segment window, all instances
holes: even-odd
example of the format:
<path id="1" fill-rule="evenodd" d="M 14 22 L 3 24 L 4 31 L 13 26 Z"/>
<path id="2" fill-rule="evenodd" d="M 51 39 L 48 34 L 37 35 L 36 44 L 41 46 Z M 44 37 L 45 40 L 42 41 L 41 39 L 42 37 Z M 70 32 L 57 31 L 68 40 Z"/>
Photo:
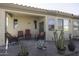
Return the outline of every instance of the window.
<path id="1" fill-rule="evenodd" d="M 69 29 L 69 20 L 64 20 L 64 31 L 68 31 Z"/>
<path id="2" fill-rule="evenodd" d="M 63 19 L 58 19 L 58 29 L 61 30 L 63 29 Z"/>
<path id="3" fill-rule="evenodd" d="M 15 30 L 18 26 L 18 20 L 16 19 L 14 19 L 14 28 Z"/>
<path id="4" fill-rule="evenodd" d="M 57 22 L 53 19 L 49 19 L 48 22 L 48 29 L 51 31 L 55 29 L 55 22 Z"/>
<path id="5" fill-rule="evenodd" d="M 69 20 L 58 19 L 58 30 L 62 30 L 63 28 L 64 31 L 68 31 L 69 29 L 68 25 L 69 27 Z"/>
<path id="6" fill-rule="evenodd" d="M 79 21 L 74 21 L 73 24 L 74 30 L 79 30 Z"/>

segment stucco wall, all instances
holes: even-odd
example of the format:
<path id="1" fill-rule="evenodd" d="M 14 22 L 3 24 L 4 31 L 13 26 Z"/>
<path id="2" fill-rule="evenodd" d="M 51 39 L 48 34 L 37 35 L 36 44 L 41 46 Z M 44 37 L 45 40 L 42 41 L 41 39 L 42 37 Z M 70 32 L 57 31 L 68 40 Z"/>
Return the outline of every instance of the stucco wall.
<path id="1" fill-rule="evenodd" d="M 74 27 L 72 26 L 72 32 L 73 36 L 79 36 L 79 30 L 74 30 Z M 79 20 L 77 19 L 73 19 L 72 21 L 72 25 L 73 25 L 75 21 L 78 22 L 79 22 Z"/>
<path id="2" fill-rule="evenodd" d="M 25 29 L 30 29 L 31 31 L 32 36 L 34 37 L 36 33 L 37 35 L 39 32 L 39 23 L 43 21 L 44 23 L 44 30 L 46 33 L 46 40 L 52 40 L 53 39 L 54 41 L 53 37 L 54 39 L 53 35 L 54 37 L 53 32 L 54 31 L 49 31 L 48 28 L 48 21 L 50 18 L 55 19 L 56 23 L 58 19 L 62 19 L 67 20 L 69 21 L 68 26 L 69 26 L 69 30 L 64 32 L 64 37 L 66 41 L 67 39 L 68 41 L 70 32 L 71 34 L 79 35 L 78 32 L 79 34 L 79 31 L 74 31 L 73 28 L 73 23 L 75 19 L 63 17 L 53 16 L 47 15 L 44 17 L 34 17 L 30 16 L 26 15 L 28 16 L 22 15 L 18 15 L 11 17 L 8 15 L 7 15 L 9 19 L 9 24 L 7 28 L 7 31 L 13 35 L 13 36 L 16 35 L 17 37 L 17 31 L 21 31 L 19 30 L 25 31 Z M 14 17 L 16 19 L 18 19 L 18 28 L 16 29 L 13 28 L 13 21 Z M 37 29 L 34 28 L 34 20 L 37 20 Z M 55 24 L 55 29 L 57 29 L 57 24 Z"/>
<path id="3" fill-rule="evenodd" d="M 5 10 L 1 9 L 0 10 L 0 46 L 5 45 Z"/>
<path id="4" fill-rule="evenodd" d="M 64 20 L 68 20 L 70 22 L 68 23 L 69 29 L 68 31 L 64 31 L 64 38 L 65 38 L 65 40 L 68 40 L 69 39 L 69 34 L 71 33 L 71 34 L 73 34 L 73 20 L 75 20 L 75 19 L 71 19 L 71 18 L 57 17 L 57 16 L 48 16 L 46 17 L 46 22 L 47 24 L 46 24 L 46 32 L 47 32 L 47 35 L 46 35 L 47 37 L 46 38 L 47 38 L 47 40 L 52 40 L 52 39 L 54 40 L 53 38 L 54 38 L 53 36 L 55 36 L 53 35 L 53 31 L 48 30 L 48 21 L 51 18 L 51 19 L 54 19 L 56 21 L 56 24 L 55 24 L 55 29 L 57 29 L 57 21 L 58 19 L 64 19 Z M 74 32 L 74 34 L 77 34 L 78 35 L 77 33 L 76 33 L 77 31 Z M 79 32 L 79 31 L 78 32 Z"/>

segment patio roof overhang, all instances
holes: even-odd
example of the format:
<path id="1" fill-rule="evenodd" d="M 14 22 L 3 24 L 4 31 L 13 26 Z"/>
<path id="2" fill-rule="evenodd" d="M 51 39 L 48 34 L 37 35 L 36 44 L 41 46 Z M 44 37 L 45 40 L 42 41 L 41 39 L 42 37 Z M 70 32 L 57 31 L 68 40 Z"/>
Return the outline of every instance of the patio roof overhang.
<path id="1" fill-rule="evenodd" d="M 5 10 L 11 11 L 9 10 L 14 10 L 18 12 L 21 11 L 22 12 L 26 12 L 30 14 L 33 14 L 34 16 L 34 14 L 42 16 L 49 15 L 61 16 L 66 17 L 79 19 L 79 15 L 76 15 L 72 14 L 59 11 L 53 10 L 47 10 L 33 7 L 20 5 L 16 4 L 8 3 L 0 3 L 0 8 L 7 9 Z"/>
<path id="2" fill-rule="evenodd" d="M 45 17 L 45 15 L 41 15 L 39 14 L 26 12 L 20 11 L 10 10 L 6 10 L 6 13 L 13 15 L 23 15 L 35 17 Z"/>

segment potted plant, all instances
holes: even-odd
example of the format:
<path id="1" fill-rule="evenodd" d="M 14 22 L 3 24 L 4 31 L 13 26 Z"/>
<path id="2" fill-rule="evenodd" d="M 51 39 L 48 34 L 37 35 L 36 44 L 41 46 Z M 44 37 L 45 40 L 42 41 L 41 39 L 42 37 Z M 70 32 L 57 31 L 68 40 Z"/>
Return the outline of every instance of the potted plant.
<path id="1" fill-rule="evenodd" d="M 23 47 L 21 47 L 21 49 L 19 53 L 18 52 L 18 56 L 28 56 L 29 54 L 27 50 L 27 48 Z"/>
<path id="2" fill-rule="evenodd" d="M 72 52 L 75 50 L 75 46 L 72 40 L 71 35 L 70 33 L 69 38 L 70 39 L 69 42 L 68 47 L 69 51 L 73 51 Z"/>
<path id="3" fill-rule="evenodd" d="M 63 54 L 65 53 L 66 47 L 64 45 L 64 38 L 63 33 L 64 35 L 63 30 L 60 31 L 60 35 L 57 34 L 57 29 L 54 33 L 54 38 L 56 41 L 56 47 L 58 51 L 58 53 Z"/>
<path id="4" fill-rule="evenodd" d="M 18 56 L 28 56 L 29 54 L 28 50 L 27 49 L 27 48 L 22 45 L 20 45 L 20 50 L 18 54 Z"/>

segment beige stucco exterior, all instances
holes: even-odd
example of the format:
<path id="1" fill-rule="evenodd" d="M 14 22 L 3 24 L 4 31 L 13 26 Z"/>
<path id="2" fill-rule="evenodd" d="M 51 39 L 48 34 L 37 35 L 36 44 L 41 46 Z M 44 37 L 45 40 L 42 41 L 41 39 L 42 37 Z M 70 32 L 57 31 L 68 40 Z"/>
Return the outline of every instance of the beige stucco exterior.
<path id="1" fill-rule="evenodd" d="M 57 26 L 58 26 L 58 19 L 69 20 L 69 21 L 72 21 L 72 19 L 71 18 L 66 18 L 66 17 L 58 17 L 58 16 L 47 16 L 47 23 L 49 19 L 51 18 L 56 21 L 55 28 L 56 30 L 59 30 Z M 72 26 L 71 23 L 68 23 L 69 31 L 67 31 L 66 32 L 64 31 L 64 38 L 65 38 L 65 40 L 68 40 L 69 34 L 72 33 L 72 29 L 71 29 L 71 26 Z M 54 35 L 53 34 L 54 31 L 50 31 L 47 29 L 48 31 L 47 31 L 47 38 L 48 40 L 54 40 Z M 48 25 L 47 25 L 47 28 L 48 28 Z M 71 25 L 71 26 L 70 25 Z"/>
<path id="2" fill-rule="evenodd" d="M 64 31 L 64 36 L 65 40 L 69 40 L 69 34 L 72 34 L 72 36 L 79 36 L 79 31 L 77 29 L 75 32 L 73 25 L 74 21 L 79 21 L 78 19 L 76 19 L 65 17 L 53 16 L 47 16 L 47 21 L 48 23 L 48 19 L 52 18 L 53 19 L 56 21 L 55 28 L 56 29 L 58 30 L 57 25 L 57 20 L 59 19 L 68 20 L 68 27 L 69 27 L 68 31 Z M 48 28 L 48 24 L 47 26 L 47 32 L 46 30 L 47 34 L 47 40 L 52 40 L 53 39 L 54 41 L 53 37 L 54 39 L 53 35 L 53 32 L 55 31 L 49 31 Z"/>
<path id="3" fill-rule="evenodd" d="M 4 45 L 5 43 L 5 10 L 4 9 L 0 9 L 0 46 Z"/>
<path id="4" fill-rule="evenodd" d="M 35 16 L 33 16 L 24 14 L 20 14 L 20 16 L 17 12 L 17 14 L 12 17 L 11 18 L 8 14 L 9 22 L 8 21 L 9 25 L 7 29 L 7 31 L 13 35 L 16 35 L 17 37 L 17 32 L 21 30 L 24 31 L 26 30 L 24 29 L 30 29 L 31 31 L 31 33 L 34 38 L 35 34 L 38 34 L 39 32 L 39 23 L 43 21 L 44 23 L 44 30 L 46 33 L 46 40 L 52 40 L 53 39 L 54 41 L 53 37 L 54 39 L 53 34 L 54 31 L 49 31 L 48 28 L 48 22 L 50 18 L 55 20 L 56 21 L 55 28 L 55 29 L 59 29 L 57 28 L 58 24 L 57 26 L 58 19 L 68 20 L 68 27 L 69 27 L 68 31 L 65 32 L 64 30 L 64 36 L 65 40 L 68 40 L 69 39 L 69 35 L 70 33 L 74 35 L 78 35 L 78 33 L 79 31 L 73 31 L 73 22 L 77 20 L 78 19 L 75 19 L 67 17 L 64 17 L 60 16 L 62 17 L 58 16 L 50 15 L 46 15 L 43 17 L 39 16 L 41 17 L 37 16 L 39 17 Z M 18 19 L 18 28 L 16 29 L 13 28 L 13 21 L 14 17 L 16 19 Z M 37 29 L 34 28 L 34 20 L 37 20 Z"/>
<path id="5" fill-rule="evenodd" d="M 64 32 L 64 36 L 65 40 L 68 40 L 70 32 L 73 36 L 74 35 L 79 35 L 78 32 L 79 34 L 79 31 L 74 31 L 73 28 L 73 22 L 75 21 L 79 21 L 78 18 L 79 20 L 78 16 L 73 15 L 75 16 L 71 15 L 73 14 L 64 13 L 55 11 L 49 11 L 40 9 L 36 9 L 36 10 L 33 8 L 29 8 L 21 6 L 16 5 L 12 4 L 14 5 L 3 4 L 5 5 L 1 4 L 0 7 L 0 45 L 5 45 L 5 31 L 9 32 L 11 35 L 16 36 L 17 36 L 17 32 L 22 30 L 25 34 L 25 29 L 30 29 L 31 31 L 32 36 L 34 39 L 35 34 L 38 34 L 39 32 L 39 23 L 43 21 L 44 23 L 44 30 L 46 34 L 46 40 L 52 40 L 53 39 L 54 41 L 53 37 L 54 39 L 53 35 L 53 31 L 49 31 L 48 28 L 48 22 L 50 18 L 54 19 L 56 21 L 55 28 L 56 30 L 58 25 L 57 24 L 58 19 L 68 20 L 69 21 L 68 25 L 69 29 L 68 31 Z M 18 25 L 16 29 L 13 27 L 13 21 L 14 19 L 18 19 Z M 34 22 L 35 19 L 37 22 L 37 29 L 35 29 Z M 8 14 L 9 13 L 13 14 L 12 15 L 12 17 Z M 7 27 L 7 22 L 8 22 L 8 26 Z M 8 18 L 8 21 L 7 20 Z"/>

